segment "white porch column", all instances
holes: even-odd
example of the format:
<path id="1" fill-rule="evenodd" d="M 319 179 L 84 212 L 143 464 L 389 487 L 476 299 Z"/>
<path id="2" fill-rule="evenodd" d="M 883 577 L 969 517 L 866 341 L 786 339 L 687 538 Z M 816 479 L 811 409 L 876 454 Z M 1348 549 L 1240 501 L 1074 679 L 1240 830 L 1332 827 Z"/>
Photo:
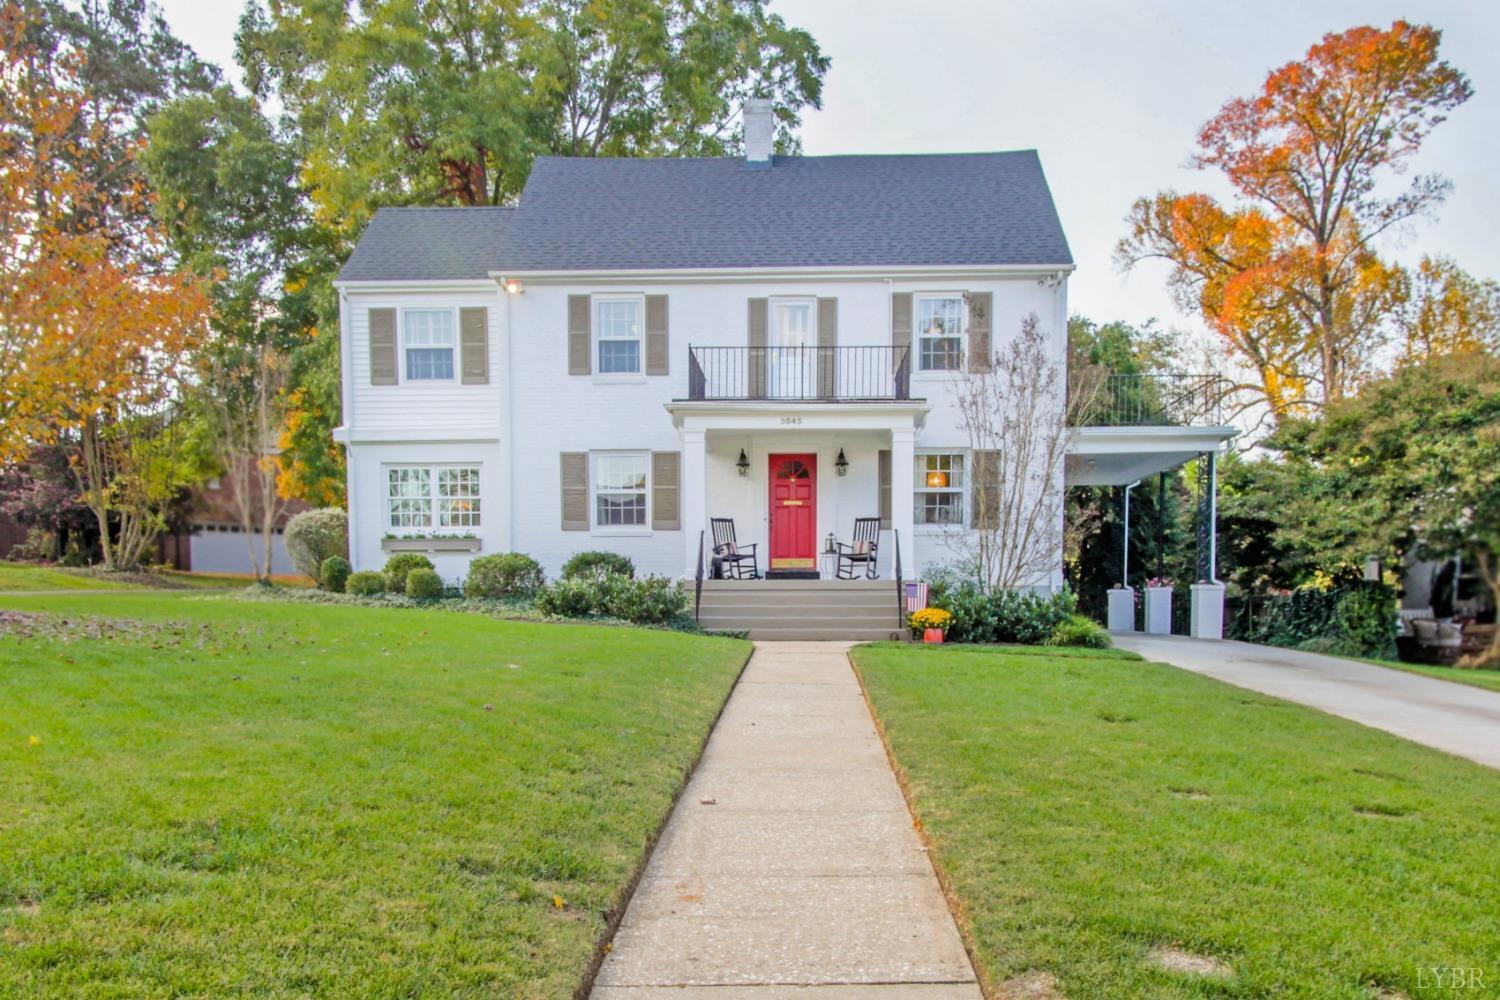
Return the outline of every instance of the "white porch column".
<path id="1" fill-rule="evenodd" d="M 891 430 L 891 524 L 894 531 L 899 532 L 900 554 L 903 574 L 908 580 L 916 577 L 916 567 L 914 561 L 914 446 L 915 430 L 908 428 Z M 887 563 L 887 577 L 895 579 L 895 553 Z"/>
<path id="2" fill-rule="evenodd" d="M 685 548 L 684 577 L 689 580 L 695 577 L 699 564 L 700 533 L 707 531 L 706 482 L 706 431 L 684 429 L 681 433 L 683 447 L 681 469 L 681 521 Z M 705 553 L 712 541 L 704 538 Z"/>

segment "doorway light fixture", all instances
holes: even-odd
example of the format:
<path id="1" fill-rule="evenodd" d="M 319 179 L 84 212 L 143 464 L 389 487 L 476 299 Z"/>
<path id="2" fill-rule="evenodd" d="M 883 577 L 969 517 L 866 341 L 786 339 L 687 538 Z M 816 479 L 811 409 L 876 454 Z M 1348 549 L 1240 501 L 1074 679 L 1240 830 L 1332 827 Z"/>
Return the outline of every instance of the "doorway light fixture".
<path id="1" fill-rule="evenodd" d="M 839 477 L 843 477 L 847 475 L 849 468 L 849 462 L 846 457 L 843 449 L 841 446 L 834 465 L 836 473 Z"/>
<path id="2" fill-rule="evenodd" d="M 748 457 L 744 449 L 741 447 L 736 465 L 739 476 L 743 478 L 748 476 L 750 465 Z"/>
<path id="3" fill-rule="evenodd" d="M 512 278 L 505 281 L 505 291 L 511 295 L 519 295 L 524 294 L 525 289 L 523 284 L 520 280 Z"/>

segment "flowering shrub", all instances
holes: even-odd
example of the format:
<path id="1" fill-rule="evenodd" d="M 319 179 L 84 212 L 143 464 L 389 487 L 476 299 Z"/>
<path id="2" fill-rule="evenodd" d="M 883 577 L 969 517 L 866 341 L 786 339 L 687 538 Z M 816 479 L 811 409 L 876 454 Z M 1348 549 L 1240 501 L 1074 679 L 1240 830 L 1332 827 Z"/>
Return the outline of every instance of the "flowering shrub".
<path id="1" fill-rule="evenodd" d="M 912 613 L 909 617 L 909 626 L 916 630 L 923 630 L 932 628 L 945 629 L 952 623 L 953 616 L 950 612 L 937 608 L 930 607 Z"/>

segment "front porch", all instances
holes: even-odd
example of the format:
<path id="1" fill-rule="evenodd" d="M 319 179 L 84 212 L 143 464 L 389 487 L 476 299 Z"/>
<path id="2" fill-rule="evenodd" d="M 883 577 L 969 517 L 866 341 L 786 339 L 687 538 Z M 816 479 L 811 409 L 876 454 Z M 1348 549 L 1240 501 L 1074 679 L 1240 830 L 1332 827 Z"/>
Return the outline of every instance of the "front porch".
<path id="1" fill-rule="evenodd" d="M 895 580 L 898 559 L 908 577 L 913 576 L 913 487 L 916 435 L 929 409 L 924 400 L 894 400 L 855 402 L 769 399 L 741 402 L 680 399 L 666 405 L 680 431 L 683 452 L 680 490 L 684 530 L 683 577 L 709 576 L 713 537 L 710 519 L 732 519 L 737 545 L 753 546 L 759 575 L 832 576 L 835 563 L 824 554 L 829 541 L 852 543 L 856 518 L 879 518 L 875 571 L 878 579 Z"/>

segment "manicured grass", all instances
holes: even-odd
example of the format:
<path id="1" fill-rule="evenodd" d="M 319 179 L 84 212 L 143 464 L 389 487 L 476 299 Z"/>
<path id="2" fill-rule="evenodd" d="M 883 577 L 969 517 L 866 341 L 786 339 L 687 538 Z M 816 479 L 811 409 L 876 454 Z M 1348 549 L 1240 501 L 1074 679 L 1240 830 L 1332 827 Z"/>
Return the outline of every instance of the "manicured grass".
<path id="1" fill-rule="evenodd" d="M 0 561 L 0 592 L 64 590 L 107 590 L 128 588 L 130 584 L 126 582 L 53 567 L 47 567 Z"/>
<path id="2" fill-rule="evenodd" d="M 1432 965 L 1485 969 L 1484 988 L 1463 990 L 1466 996 L 1495 996 L 1500 983 L 1500 866 L 1500 774 L 1363 727 L 1160 664 L 1101 657 L 1073 658 L 880 644 L 855 649 L 856 664 L 906 781 L 935 862 L 960 904 L 960 917 L 984 976 L 994 985 L 1031 969 L 1052 973 L 1066 997 L 1154 998 L 1205 997 L 1374 998 L 1384 989 L 1415 998 L 1430 993 Z M 1216 957 L 1233 969 L 1227 977 L 1201 977 L 1159 969 L 1147 959 L 1152 948 L 1165 946 Z"/>
<path id="3" fill-rule="evenodd" d="M 556 998 L 569 996 L 586 973 L 610 909 L 618 905 L 750 649 L 742 642 L 632 629 L 502 622 L 471 615 L 255 601 L 189 591 L 0 598 L 0 609 L 56 613 L 69 621 L 11 616 L 0 645 L 0 996 L 57 997 L 299 996 Z"/>
<path id="4" fill-rule="evenodd" d="M 1495 691 L 1500 691 L 1500 670 L 1488 669 L 1469 669 L 1409 663 L 1403 661 L 1380 659 L 1368 659 L 1359 661 L 1382 667 L 1406 671 Z"/>

